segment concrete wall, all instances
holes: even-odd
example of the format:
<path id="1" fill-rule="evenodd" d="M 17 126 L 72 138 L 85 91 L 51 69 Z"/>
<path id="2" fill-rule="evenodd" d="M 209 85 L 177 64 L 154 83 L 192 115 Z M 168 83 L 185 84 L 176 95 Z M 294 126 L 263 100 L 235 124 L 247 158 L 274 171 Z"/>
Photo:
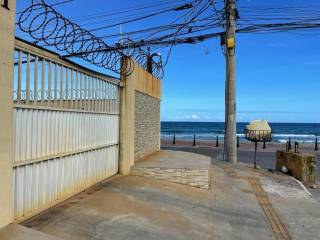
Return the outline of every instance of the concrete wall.
<path id="1" fill-rule="evenodd" d="M 140 92 L 136 90 L 135 95 L 135 143 L 134 154 L 135 160 L 137 160 L 160 149 L 160 99 L 156 98 Z"/>
<path id="2" fill-rule="evenodd" d="M 8 8 L 6 8 L 1 5 L 3 1 L 1 1 L 0 8 L 0 83 L 0 130 L 1 128 L 0 135 L 0 228 L 10 223 L 13 219 L 12 196 L 12 170 L 13 148 L 13 108 L 12 95 L 14 48 L 15 24 L 15 14 L 16 0 L 8 1 Z"/>
<path id="3" fill-rule="evenodd" d="M 135 147 L 138 147 L 139 156 L 142 156 L 141 152 L 150 153 L 152 149 L 156 150 L 154 143 L 152 147 L 145 142 L 140 142 L 145 140 L 138 136 L 146 136 L 148 133 L 141 133 L 143 130 L 141 126 L 150 121 L 157 124 L 155 128 L 151 130 L 148 130 L 149 133 L 154 132 L 159 128 L 159 133 L 154 136 L 148 136 L 152 137 L 154 142 L 159 140 L 160 128 L 157 127 L 160 122 L 160 115 L 154 115 L 153 119 L 148 121 L 142 120 L 142 115 L 136 116 L 136 110 L 138 106 L 138 111 L 146 113 L 148 107 L 152 106 L 154 112 L 159 111 L 161 95 L 161 81 L 156 78 L 134 62 L 134 66 L 133 71 L 130 75 L 121 77 L 121 81 L 120 122 L 120 153 L 119 172 L 122 174 L 127 174 L 130 172 L 130 168 L 134 165 L 135 160 L 137 160 Z M 138 102 L 136 102 L 136 92 L 142 93 L 144 97 L 138 96 Z M 126 67 L 127 60 L 123 58 L 123 67 Z M 153 107 L 155 101 L 157 101 L 159 107 Z M 140 143 L 134 144 L 139 140 Z M 156 116 L 158 117 L 158 124 L 157 121 Z M 139 126 L 137 130 L 135 126 Z"/>
<path id="4" fill-rule="evenodd" d="M 303 182 L 308 185 L 312 185 L 316 184 L 317 171 L 317 167 L 316 156 L 313 154 L 308 154 L 298 153 L 283 151 L 278 150 L 276 153 L 276 170 L 281 171 L 283 166 L 284 166 L 288 169 L 288 173 L 295 178 Z"/>

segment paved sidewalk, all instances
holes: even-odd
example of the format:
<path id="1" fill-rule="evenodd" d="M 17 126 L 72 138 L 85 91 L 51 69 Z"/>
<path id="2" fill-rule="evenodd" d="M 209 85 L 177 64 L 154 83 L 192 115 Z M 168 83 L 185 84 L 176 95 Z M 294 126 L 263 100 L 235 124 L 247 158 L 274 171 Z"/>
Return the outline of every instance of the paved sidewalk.
<path id="1" fill-rule="evenodd" d="M 63 239 L 80 240 L 91 239 L 95 240 L 110 239 L 138 239 L 184 239 L 243 239 L 247 240 L 254 239 L 318 239 L 320 232 L 320 205 L 306 193 L 296 181 L 283 175 L 273 174 L 267 171 L 253 171 L 249 165 L 243 164 L 230 165 L 224 162 L 213 160 L 211 171 L 211 190 L 205 190 L 174 183 L 135 176 L 120 176 L 100 184 L 66 201 L 38 216 L 24 223 L 24 225 L 38 231 Z"/>
<path id="2" fill-rule="evenodd" d="M 264 170 L 254 170 L 251 165 L 241 164 L 242 163 L 233 165 L 219 161 L 213 161 L 217 166 L 222 167 L 227 174 L 229 178 L 220 178 L 227 181 L 231 179 L 232 187 L 249 194 L 253 194 L 257 203 L 258 203 L 264 217 L 263 223 L 268 227 L 269 232 L 273 235 L 274 239 L 318 239 L 320 232 L 320 204 L 313 198 L 311 194 L 307 191 L 294 179 L 282 174 L 274 174 Z M 239 186 L 239 182 L 244 182 L 248 188 L 242 189 Z M 239 193 L 237 197 L 243 201 L 243 194 Z"/>
<path id="3" fill-rule="evenodd" d="M 184 151 L 196 153 L 201 154 L 208 156 L 212 158 L 221 160 L 223 159 L 222 150 L 221 148 L 209 147 L 198 147 L 174 146 L 162 146 L 162 149 L 166 150 L 179 151 Z M 275 170 L 276 166 L 276 154 L 274 150 L 268 148 L 266 152 L 260 149 L 257 155 L 257 163 L 261 168 L 266 169 L 271 169 Z M 251 165 L 253 165 L 254 152 L 251 150 L 238 149 L 238 161 L 244 163 Z M 316 153 L 318 163 L 317 166 L 318 170 L 317 171 L 317 189 L 308 189 L 313 195 L 316 200 L 320 203 L 320 152 Z"/>

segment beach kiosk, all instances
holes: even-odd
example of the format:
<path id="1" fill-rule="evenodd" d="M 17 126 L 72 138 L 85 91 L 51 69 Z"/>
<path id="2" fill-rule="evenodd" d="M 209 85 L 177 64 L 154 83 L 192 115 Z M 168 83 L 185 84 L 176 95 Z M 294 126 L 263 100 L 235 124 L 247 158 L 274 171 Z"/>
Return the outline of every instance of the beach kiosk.
<path id="1" fill-rule="evenodd" d="M 254 120 L 249 123 L 246 127 L 244 131 L 246 139 L 255 143 L 254 162 L 254 168 L 256 168 L 256 162 L 257 150 L 258 142 L 270 142 L 272 139 L 272 130 L 267 121 L 265 120 Z"/>

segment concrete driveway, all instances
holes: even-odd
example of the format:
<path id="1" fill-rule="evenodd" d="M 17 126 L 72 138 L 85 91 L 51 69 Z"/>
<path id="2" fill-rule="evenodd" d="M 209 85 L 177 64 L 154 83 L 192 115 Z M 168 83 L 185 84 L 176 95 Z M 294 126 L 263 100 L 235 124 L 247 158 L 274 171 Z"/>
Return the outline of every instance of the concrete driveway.
<path id="1" fill-rule="evenodd" d="M 104 239 L 160 239 L 256 239 L 257 234 L 263 239 L 271 239 L 272 235 L 269 230 L 261 210 L 253 194 L 249 194 L 241 191 L 250 189 L 247 183 L 241 182 L 235 187 L 230 178 L 224 179 L 224 173 L 220 171 L 221 176 L 212 179 L 213 188 L 209 191 L 172 183 L 133 176 L 120 177 L 101 184 L 90 191 L 85 192 L 72 199 L 25 223 L 24 225 L 48 234 L 71 240 Z"/>
<path id="2" fill-rule="evenodd" d="M 298 183 L 284 175 L 273 174 L 263 170 L 257 172 L 245 164 L 232 165 L 219 161 L 213 160 L 211 171 L 211 190 L 206 190 L 160 180 L 136 176 L 118 176 L 102 183 L 90 189 L 23 223 L 24 226 L 51 236 L 63 239 L 79 240 L 136 239 L 184 239 L 246 239 L 318 239 L 320 232 L 320 205 L 305 192 Z"/>

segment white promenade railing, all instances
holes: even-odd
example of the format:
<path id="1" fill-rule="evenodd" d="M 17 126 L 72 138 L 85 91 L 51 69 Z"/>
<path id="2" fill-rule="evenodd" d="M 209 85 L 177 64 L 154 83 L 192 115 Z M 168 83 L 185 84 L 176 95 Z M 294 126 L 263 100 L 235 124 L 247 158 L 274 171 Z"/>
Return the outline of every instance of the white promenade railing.
<path id="1" fill-rule="evenodd" d="M 119 81 L 114 78 L 91 71 L 69 61 L 61 59 L 57 54 L 32 45 L 16 38 L 15 47 L 14 80 L 13 86 L 14 118 L 14 176 L 13 183 L 15 218 L 19 222 L 71 196 L 92 185 L 117 173 L 118 169 L 119 133 Z"/>

